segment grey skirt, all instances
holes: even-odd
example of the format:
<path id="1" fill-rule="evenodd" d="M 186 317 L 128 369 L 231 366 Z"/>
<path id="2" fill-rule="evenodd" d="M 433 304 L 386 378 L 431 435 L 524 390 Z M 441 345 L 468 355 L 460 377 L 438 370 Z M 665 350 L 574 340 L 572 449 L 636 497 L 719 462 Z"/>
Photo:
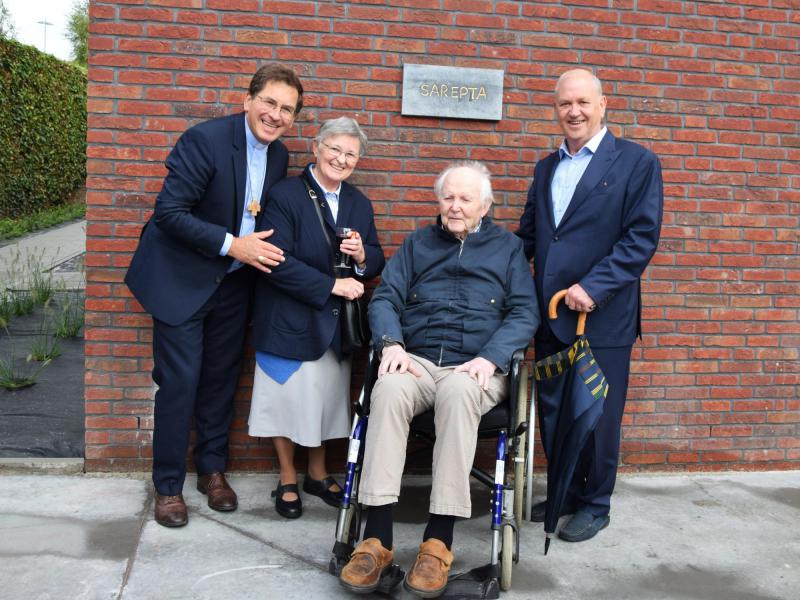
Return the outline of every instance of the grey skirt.
<path id="1" fill-rule="evenodd" d="M 340 361 L 334 351 L 329 348 L 319 360 L 306 362 L 281 385 L 271 378 L 256 364 L 249 420 L 249 435 L 256 437 L 285 437 L 302 446 L 317 447 L 325 440 L 348 437 L 350 430 L 350 385 L 351 361 L 349 357 Z"/>

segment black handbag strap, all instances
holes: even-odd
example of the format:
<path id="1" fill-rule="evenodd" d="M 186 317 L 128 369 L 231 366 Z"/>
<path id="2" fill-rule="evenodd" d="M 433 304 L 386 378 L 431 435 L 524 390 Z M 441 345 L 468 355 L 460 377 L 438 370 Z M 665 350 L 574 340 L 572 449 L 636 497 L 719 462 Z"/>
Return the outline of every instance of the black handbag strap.
<path id="1" fill-rule="evenodd" d="M 305 173 L 302 173 L 300 177 L 307 190 L 308 195 L 311 200 L 313 205 L 325 238 L 331 250 L 333 250 L 333 246 L 323 219 L 318 201 L 318 197 L 316 191 L 311 186 Z M 333 258 L 332 263 L 333 265 Z"/>

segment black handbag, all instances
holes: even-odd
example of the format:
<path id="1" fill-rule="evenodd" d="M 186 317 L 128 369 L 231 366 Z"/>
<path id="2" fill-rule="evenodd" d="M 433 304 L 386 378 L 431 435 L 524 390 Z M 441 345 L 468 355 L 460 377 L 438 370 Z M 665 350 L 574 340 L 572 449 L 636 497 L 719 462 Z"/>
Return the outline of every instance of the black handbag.
<path id="1" fill-rule="evenodd" d="M 342 299 L 342 313 L 339 320 L 341 332 L 341 341 L 343 354 L 349 354 L 368 345 L 371 337 L 367 314 L 367 304 L 361 297 L 353 300 Z M 301 178 L 306 188 L 319 220 L 325 239 L 333 252 L 333 246 L 322 216 L 317 195 L 303 173 Z M 334 272 L 336 275 L 337 269 L 334 265 Z"/>

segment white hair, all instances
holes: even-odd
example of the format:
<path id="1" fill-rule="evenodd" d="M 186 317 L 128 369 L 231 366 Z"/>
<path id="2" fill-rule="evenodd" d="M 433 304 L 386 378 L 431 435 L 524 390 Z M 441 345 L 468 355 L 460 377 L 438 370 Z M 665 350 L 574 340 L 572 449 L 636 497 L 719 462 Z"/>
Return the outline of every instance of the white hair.
<path id="1" fill-rule="evenodd" d="M 465 168 L 469 169 L 478 174 L 481 180 L 480 198 L 484 207 L 488 207 L 493 201 L 493 194 L 491 182 L 491 174 L 487 167 L 481 162 L 477 161 L 459 161 L 450 164 L 440 173 L 435 182 L 434 189 L 437 198 L 441 198 L 443 194 L 443 187 L 448 176 L 455 170 Z"/>
<path id="2" fill-rule="evenodd" d="M 591 79 L 595 85 L 598 95 L 601 96 L 603 95 L 602 88 L 602 83 L 596 75 L 587 69 L 577 68 L 579 69 L 571 69 L 562 73 L 557 81 L 554 89 L 554 93 L 558 93 L 559 87 L 564 79 L 576 73 L 576 71 L 581 71 L 589 75 Z"/>

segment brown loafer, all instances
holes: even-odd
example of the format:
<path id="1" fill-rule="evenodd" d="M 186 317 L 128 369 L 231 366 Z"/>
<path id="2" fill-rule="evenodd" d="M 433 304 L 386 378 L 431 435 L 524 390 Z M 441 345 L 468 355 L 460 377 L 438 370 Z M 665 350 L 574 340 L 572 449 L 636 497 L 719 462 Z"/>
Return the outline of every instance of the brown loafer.
<path id="1" fill-rule="evenodd" d="M 360 594 L 370 593 L 377 589 L 382 575 L 392 564 L 393 556 L 393 551 L 385 549 L 378 538 L 368 538 L 359 543 L 354 550 L 349 561 L 341 571 L 339 579 L 342 586 L 352 592 Z"/>
<path id="2" fill-rule="evenodd" d="M 414 564 L 407 574 L 404 583 L 404 588 L 422 598 L 435 598 L 441 595 L 447 586 L 449 570 L 453 560 L 453 555 L 439 539 L 430 538 L 421 544 L 418 555 Z"/>
<path id="3" fill-rule="evenodd" d="M 164 496 L 156 492 L 155 497 L 155 518 L 156 522 L 165 527 L 180 527 L 188 524 L 188 517 L 187 508 L 184 500 L 182 494 L 171 496 Z"/>
<path id="4" fill-rule="evenodd" d="M 214 510 L 218 511 L 227 512 L 236 510 L 238 503 L 236 494 L 227 482 L 224 473 L 218 472 L 206 475 L 198 476 L 197 483 L 197 490 L 208 496 L 208 506 Z"/>

